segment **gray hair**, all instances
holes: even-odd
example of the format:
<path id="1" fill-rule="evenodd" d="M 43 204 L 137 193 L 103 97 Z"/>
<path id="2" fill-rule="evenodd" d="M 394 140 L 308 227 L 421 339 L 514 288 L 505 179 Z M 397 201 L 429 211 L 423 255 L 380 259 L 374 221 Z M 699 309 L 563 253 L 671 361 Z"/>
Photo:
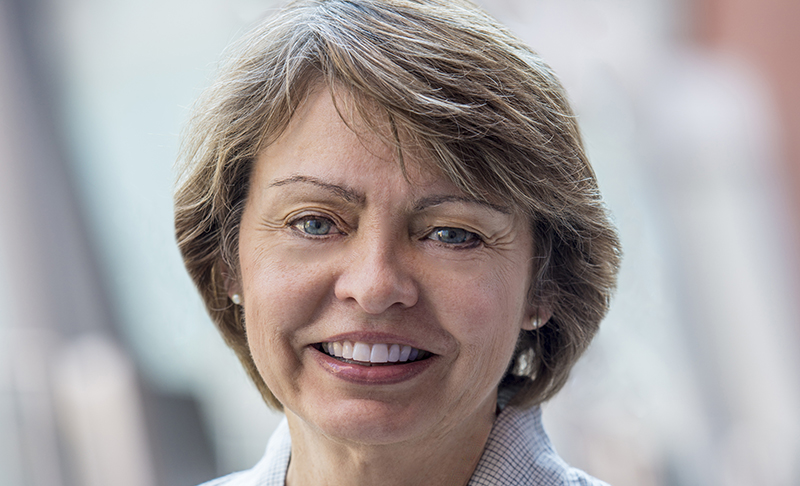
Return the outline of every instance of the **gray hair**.
<path id="1" fill-rule="evenodd" d="M 615 283 L 621 251 L 618 239 L 601 199 L 595 176 L 585 155 L 577 122 L 556 75 L 534 52 L 491 17 L 467 0 L 299 0 L 291 3 L 246 35 L 229 53 L 217 79 L 198 102 L 186 133 L 182 153 L 183 171 L 175 199 L 176 237 L 188 271 L 200 292 L 210 314 L 228 345 L 233 349 L 268 404 L 282 408 L 261 377 L 252 359 L 241 314 L 227 299 L 225 279 L 238 279 L 238 230 L 256 154 L 282 133 L 300 104 L 319 84 L 351 94 L 356 112 L 368 122 L 374 120 L 376 108 L 392 129 L 386 140 L 395 147 L 401 165 L 405 149 L 421 150 L 429 161 L 465 193 L 488 202 L 502 200 L 526 217 L 532 230 L 535 251 L 529 300 L 553 311 L 548 325 L 520 334 L 517 349 L 501 386 L 513 381 L 521 388 L 512 401 L 526 407 L 547 400 L 563 386 L 573 365 L 587 347 L 607 311 Z"/>

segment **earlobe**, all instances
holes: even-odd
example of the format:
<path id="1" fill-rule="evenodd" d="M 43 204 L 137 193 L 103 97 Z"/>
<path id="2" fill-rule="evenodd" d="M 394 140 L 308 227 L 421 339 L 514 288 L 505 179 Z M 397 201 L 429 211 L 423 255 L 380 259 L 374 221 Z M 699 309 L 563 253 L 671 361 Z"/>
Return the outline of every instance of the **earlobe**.
<path id="1" fill-rule="evenodd" d="M 536 330 L 543 326 L 548 322 L 552 315 L 552 313 L 549 309 L 543 308 L 537 309 L 523 321 L 522 329 L 524 330 L 531 331 Z"/>
<path id="2" fill-rule="evenodd" d="M 223 264 L 221 273 L 224 279 L 224 283 L 227 295 L 232 302 L 237 305 L 241 305 L 243 303 L 241 286 L 227 265 Z"/>

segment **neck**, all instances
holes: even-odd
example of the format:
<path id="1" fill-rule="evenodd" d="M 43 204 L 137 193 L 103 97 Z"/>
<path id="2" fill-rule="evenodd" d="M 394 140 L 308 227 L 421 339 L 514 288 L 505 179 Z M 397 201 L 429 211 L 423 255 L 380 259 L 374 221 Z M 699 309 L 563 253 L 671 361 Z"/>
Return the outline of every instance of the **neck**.
<path id="1" fill-rule="evenodd" d="M 495 402 L 480 407 L 473 416 L 452 429 L 435 431 L 422 437 L 393 444 L 364 444 L 340 441 L 325 435 L 290 411 L 286 411 L 292 438 L 291 459 L 286 478 L 286 486 L 305 486 L 325 484 L 332 486 L 344 485 L 351 486 L 367 485 L 398 486 L 428 484 L 448 486 L 462 486 L 467 484 L 480 459 L 495 418 Z"/>

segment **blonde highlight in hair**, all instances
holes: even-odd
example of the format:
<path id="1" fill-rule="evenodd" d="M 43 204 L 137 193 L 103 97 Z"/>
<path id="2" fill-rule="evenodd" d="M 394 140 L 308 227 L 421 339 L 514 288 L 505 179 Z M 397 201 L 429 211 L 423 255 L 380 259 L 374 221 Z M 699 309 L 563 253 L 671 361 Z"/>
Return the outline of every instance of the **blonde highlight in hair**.
<path id="1" fill-rule="evenodd" d="M 197 102 L 184 139 L 182 175 L 175 199 L 176 237 L 188 271 L 227 344 L 232 347 L 268 404 L 282 408 L 259 374 L 250 353 L 241 312 L 227 298 L 226 282 L 238 279 L 238 230 L 249 187 L 250 174 L 258 152 L 281 135 L 299 106 L 319 86 L 348 93 L 354 111 L 395 149 L 402 164 L 404 150 L 420 153 L 465 193 L 491 203 L 501 201 L 526 217 L 533 232 L 535 251 L 530 297 L 532 305 L 543 305 L 553 311 L 549 323 L 533 331 L 523 331 L 506 378 L 520 377 L 521 388 L 512 401 L 526 406 L 547 400 L 563 386 L 571 368 L 591 340 L 608 309 L 621 253 L 618 239 L 602 203 L 595 176 L 584 153 L 578 125 L 556 75 L 534 52 L 484 12 L 465 0 L 303 0 L 290 3 L 270 19 L 256 27 L 230 51 L 216 81 Z"/>

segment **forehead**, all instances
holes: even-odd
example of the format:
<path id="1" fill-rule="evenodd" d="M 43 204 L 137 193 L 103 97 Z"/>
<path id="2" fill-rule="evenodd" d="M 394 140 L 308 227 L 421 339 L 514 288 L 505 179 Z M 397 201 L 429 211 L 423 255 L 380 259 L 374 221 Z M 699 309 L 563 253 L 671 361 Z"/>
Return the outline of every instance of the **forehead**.
<path id="1" fill-rule="evenodd" d="M 333 91 L 324 86 L 319 86 L 310 92 L 306 99 L 299 105 L 285 129 L 273 142 L 260 151 L 255 173 L 268 178 L 309 174 L 334 180 L 347 172 L 348 182 L 355 182 L 362 178 L 378 176 L 400 175 L 406 183 L 416 187 L 436 186 L 439 190 L 455 193 L 461 192 L 436 166 L 430 157 L 421 156 L 423 151 L 399 138 L 395 139 L 387 115 L 374 104 L 357 99 L 344 90 Z M 403 148 L 401 165 L 398 147 L 401 143 Z"/>

